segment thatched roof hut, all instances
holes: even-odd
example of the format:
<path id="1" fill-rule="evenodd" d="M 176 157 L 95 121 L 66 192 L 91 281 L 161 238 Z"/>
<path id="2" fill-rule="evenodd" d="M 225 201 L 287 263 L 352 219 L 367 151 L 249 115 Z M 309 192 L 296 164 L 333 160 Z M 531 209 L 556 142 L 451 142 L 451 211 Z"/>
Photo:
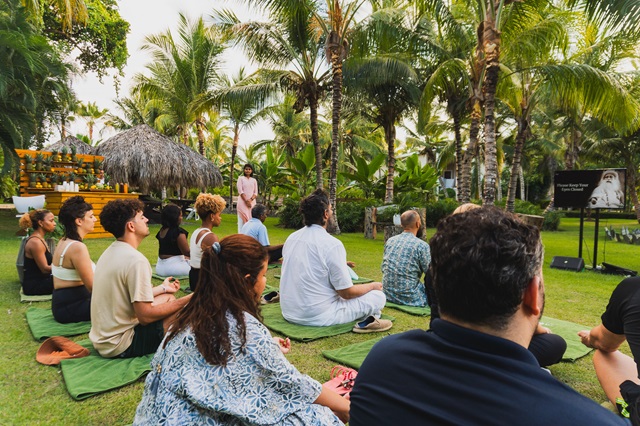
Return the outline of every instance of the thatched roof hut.
<path id="1" fill-rule="evenodd" d="M 60 152 L 64 146 L 69 152 L 72 146 L 76 148 L 76 152 L 79 154 L 87 154 L 91 155 L 95 154 L 95 149 L 90 145 L 81 140 L 74 136 L 69 135 L 62 139 L 57 142 L 43 148 L 45 150 L 50 151 L 55 150 Z"/>
<path id="2" fill-rule="evenodd" d="M 187 146 L 176 142 L 145 124 L 141 124 L 118 134 L 101 143 L 97 148 L 96 154 L 104 157 L 104 171 L 116 182 L 128 182 L 130 186 L 137 187 L 144 195 L 152 191 L 159 191 L 167 187 L 193 187 L 202 188 L 212 186 L 222 186 L 222 177 L 217 167 L 210 161 Z"/>

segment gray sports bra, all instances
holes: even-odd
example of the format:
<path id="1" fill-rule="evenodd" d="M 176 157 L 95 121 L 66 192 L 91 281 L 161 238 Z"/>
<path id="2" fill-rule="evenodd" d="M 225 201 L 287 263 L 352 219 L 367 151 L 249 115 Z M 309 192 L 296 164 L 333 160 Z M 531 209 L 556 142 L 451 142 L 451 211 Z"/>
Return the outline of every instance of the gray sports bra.
<path id="1" fill-rule="evenodd" d="M 67 250 L 72 245 L 79 241 L 72 240 L 64 249 L 60 256 L 59 265 L 52 264 L 52 275 L 56 278 L 67 281 L 82 281 L 78 273 L 75 269 L 71 269 L 62 267 L 63 260 Z M 96 263 L 92 262 L 92 268 L 95 273 L 95 264 Z"/>

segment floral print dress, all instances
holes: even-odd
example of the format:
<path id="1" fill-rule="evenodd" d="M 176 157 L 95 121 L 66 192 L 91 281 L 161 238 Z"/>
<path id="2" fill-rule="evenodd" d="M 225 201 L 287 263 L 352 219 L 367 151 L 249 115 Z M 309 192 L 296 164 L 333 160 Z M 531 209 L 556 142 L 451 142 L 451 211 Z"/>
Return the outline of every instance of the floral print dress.
<path id="1" fill-rule="evenodd" d="M 227 314 L 231 336 L 232 355 L 225 367 L 208 364 L 198 349 L 194 336 L 190 329 L 185 330 L 168 342 L 165 350 L 161 346 L 151 362 L 152 372 L 147 376 L 142 400 L 136 411 L 134 425 L 189 425 L 343 425 L 328 407 L 313 404 L 321 392 L 321 384 L 301 372 L 288 362 L 264 325 L 249 314 L 245 312 L 246 332 L 246 345 L 242 352 L 235 319 Z"/>

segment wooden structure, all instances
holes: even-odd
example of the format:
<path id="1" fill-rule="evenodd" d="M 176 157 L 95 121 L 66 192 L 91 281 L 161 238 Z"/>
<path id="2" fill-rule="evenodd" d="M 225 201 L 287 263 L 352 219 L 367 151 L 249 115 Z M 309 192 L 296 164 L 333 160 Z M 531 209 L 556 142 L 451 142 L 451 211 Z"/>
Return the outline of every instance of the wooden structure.
<path id="1" fill-rule="evenodd" d="M 98 175 L 99 171 L 79 173 L 75 172 L 77 161 L 81 159 L 91 165 L 96 158 L 102 162 L 102 157 L 92 155 L 76 154 L 76 162 L 65 159 L 51 162 L 51 170 L 41 170 L 29 169 L 25 159 L 25 155 L 34 156 L 41 153 L 45 158 L 51 157 L 52 153 L 45 151 L 16 150 L 21 162 L 20 189 L 20 195 L 25 196 L 45 194 L 46 200 L 45 208 L 58 215 L 63 202 L 69 198 L 78 195 L 84 196 L 86 202 L 92 204 L 94 214 L 98 220 L 95 225 L 94 231 L 86 236 L 86 238 L 96 238 L 111 237 L 112 235 L 104 230 L 99 221 L 99 215 L 102 209 L 107 202 L 114 199 L 133 198 L 138 198 L 138 194 L 118 193 L 114 189 L 106 190 L 89 189 L 76 192 L 65 192 L 55 191 L 55 185 L 51 185 L 54 176 L 65 174 L 67 177 L 69 173 L 74 172 L 76 176 L 76 182 L 81 183 L 83 178 L 89 174 Z M 41 186 L 37 187 L 33 186 L 29 176 L 34 174 L 44 176 L 45 182 L 39 181 Z"/>

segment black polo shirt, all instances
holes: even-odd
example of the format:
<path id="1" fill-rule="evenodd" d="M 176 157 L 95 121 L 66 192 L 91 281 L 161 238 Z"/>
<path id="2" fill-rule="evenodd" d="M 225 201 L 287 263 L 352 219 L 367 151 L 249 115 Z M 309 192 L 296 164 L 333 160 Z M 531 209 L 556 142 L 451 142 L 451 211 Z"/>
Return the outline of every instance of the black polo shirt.
<path id="1" fill-rule="evenodd" d="M 511 341 L 464 328 L 441 319 L 435 319 L 430 331 L 415 330 L 387 337 L 374 346 L 361 367 L 351 397 L 351 426 L 392 425 L 537 425 L 628 425 L 626 421 L 557 380 L 546 371 L 541 369 L 533 355 L 525 348 Z"/>

